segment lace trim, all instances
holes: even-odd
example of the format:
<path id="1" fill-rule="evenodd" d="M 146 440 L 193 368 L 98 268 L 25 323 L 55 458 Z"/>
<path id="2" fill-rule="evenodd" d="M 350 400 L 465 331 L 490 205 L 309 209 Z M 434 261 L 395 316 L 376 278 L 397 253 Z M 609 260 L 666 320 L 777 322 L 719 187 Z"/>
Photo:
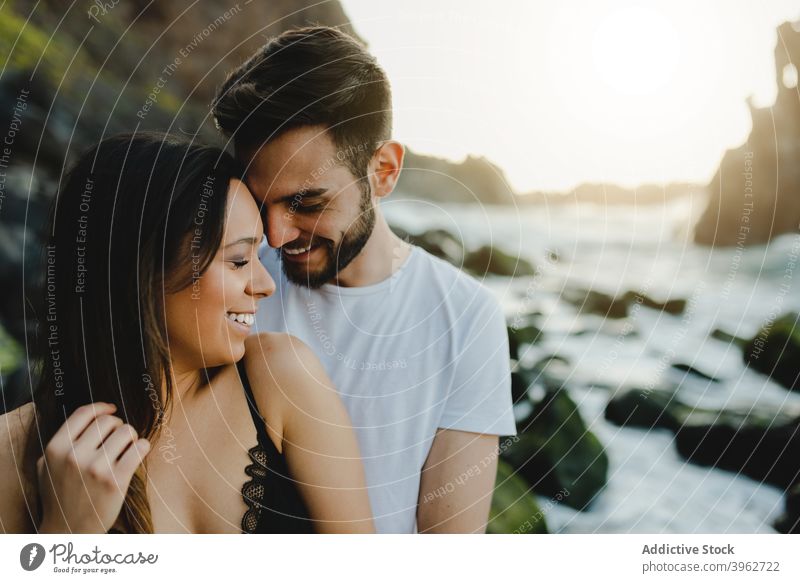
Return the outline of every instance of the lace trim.
<path id="1" fill-rule="evenodd" d="M 257 531 L 266 492 L 264 484 L 267 476 L 267 455 L 261 445 L 257 444 L 250 449 L 248 453 L 252 461 L 245 469 L 246 474 L 252 478 L 242 486 L 242 494 L 248 508 L 243 517 L 241 526 L 243 533 L 253 533 Z"/>

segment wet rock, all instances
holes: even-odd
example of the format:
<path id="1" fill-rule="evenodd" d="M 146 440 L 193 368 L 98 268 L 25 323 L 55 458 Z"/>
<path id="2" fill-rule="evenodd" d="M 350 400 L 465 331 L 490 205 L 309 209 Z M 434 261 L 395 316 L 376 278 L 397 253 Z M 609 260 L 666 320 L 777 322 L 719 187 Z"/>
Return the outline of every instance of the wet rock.
<path id="1" fill-rule="evenodd" d="M 493 534 L 515 533 L 524 534 L 547 534 L 548 530 L 545 518 L 529 485 L 524 479 L 517 475 L 509 464 L 500 459 L 498 465 L 496 484 L 493 495 L 487 532 Z"/>
<path id="2" fill-rule="evenodd" d="M 679 315 L 684 312 L 687 302 L 685 299 L 670 299 L 663 301 L 658 301 L 646 295 L 632 291 L 628 291 L 623 297 L 626 302 L 630 305 L 634 303 L 638 303 L 646 307 L 668 313 L 674 315 Z"/>
<path id="3" fill-rule="evenodd" d="M 678 316 L 686 309 L 686 299 L 670 299 L 663 301 L 658 301 L 646 295 L 631 291 L 616 296 L 595 290 L 579 289 L 572 289 L 564 291 L 562 298 L 579 308 L 581 312 L 596 314 L 609 318 L 625 318 L 629 313 L 629 309 L 636 304 Z"/>
<path id="4" fill-rule="evenodd" d="M 795 418 L 790 415 L 759 408 L 751 408 L 741 411 L 733 409 L 720 410 L 691 406 L 682 401 L 669 391 L 664 390 L 631 389 L 615 394 L 605 408 L 605 418 L 616 425 L 643 428 L 665 428 L 674 431 L 691 426 L 727 425 L 733 427 L 745 426 L 767 428 L 778 425 L 791 423 Z"/>
<path id="5" fill-rule="evenodd" d="M 640 389 L 632 389 L 616 395 L 610 400 L 605 409 L 604 415 L 606 420 L 619 426 L 633 427 L 649 429 L 654 428 L 664 428 L 676 431 L 680 425 L 679 419 L 687 413 L 689 408 L 676 400 L 669 394 L 661 391 L 651 391 Z"/>
<path id="6" fill-rule="evenodd" d="M 744 474 L 760 482 L 766 482 L 785 489 L 789 487 L 800 478 L 800 418 L 789 423 L 768 425 L 760 424 L 743 424 L 718 423 L 711 425 L 689 426 L 682 427 L 676 435 L 676 444 L 678 452 L 688 460 L 697 464 L 714 467 Z"/>
<path id="7" fill-rule="evenodd" d="M 558 355 L 549 355 L 539 359 L 533 366 L 516 366 L 512 372 L 512 395 L 515 403 L 521 398 L 526 397 L 536 400 L 541 399 L 542 395 L 530 395 L 530 388 L 534 385 L 546 388 L 555 392 L 567 382 L 572 371 L 572 366 L 569 360 Z"/>
<path id="8" fill-rule="evenodd" d="M 609 318 L 625 318 L 628 314 L 628 302 L 624 297 L 618 298 L 605 293 L 594 290 L 578 289 L 566 290 L 562 295 L 563 299 L 579 308 L 580 312 L 597 314 Z"/>
<path id="9" fill-rule="evenodd" d="M 720 382 L 719 379 L 705 373 L 694 366 L 686 363 L 674 363 L 670 366 L 675 370 L 690 374 L 703 380 L 710 381 L 716 383 Z"/>
<path id="10" fill-rule="evenodd" d="M 678 452 L 690 462 L 744 474 L 756 480 L 787 488 L 798 479 L 800 472 L 800 420 L 787 415 L 762 409 L 734 410 L 715 410 L 690 406 L 664 391 L 650 391 L 638 389 L 625 392 L 611 399 L 605 410 L 605 419 L 617 425 L 647 429 L 662 428 L 675 432 L 675 442 Z"/>
<path id="11" fill-rule="evenodd" d="M 464 250 L 462 242 L 457 239 L 447 231 L 443 229 L 434 229 L 415 235 L 398 226 L 393 226 L 392 229 L 400 238 L 412 244 L 422 248 L 435 256 L 445 260 L 457 267 L 461 267 L 464 260 Z"/>
<path id="12" fill-rule="evenodd" d="M 771 325 L 762 327 L 759 333 L 746 344 L 743 351 L 743 357 L 746 364 L 751 368 L 769 376 L 774 380 L 790 390 L 800 391 L 800 314 L 793 312 L 789 312 L 776 319 Z"/>
<path id="13" fill-rule="evenodd" d="M 786 495 L 784 514 L 776 520 L 774 526 L 779 532 L 787 534 L 800 534 L 800 483 L 797 483 Z"/>
<path id="14" fill-rule="evenodd" d="M 734 344 L 740 348 L 744 348 L 748 342 L 748 339 L 738 337 L 727 332 L 721 329 L 717 328 L 711 332 L 710 336 L 716 339 L 729 344 Z"/>
<path id="15" fill-rule="evenodd" d="M 493 246 L 485 245 L 474 251 L 467 253 L 464 262 L 464 268 L 479 277 L 490 274 L 504 276 L 530 276 L 535 275 L 535 270 L 532 264 L 526 260 L 509 254 Z"/>
<path id="16" fill-rule="evenodd" d="M 515 404 L 527 398 L 528 389 L 535 380 L 531 371 L 527 370 L 513 370 L 511 374 L 511 385 L 512 399 Z"/>
<path id="17" fill-rule="evenodd" d="M 531 485 L 536 493 L 551 498 L 562 496 L 564 504 L 579 510 L 586 510 L 607 482 L 608 460 L 602 444 L 587 428 L 575 404 L 564 389 L 556 390 L 546 390 L 543 399 L 536 403 L 529 417 L 518 424 L 517 441 L 502 454 L 502 458 Z M 563 495 L 564 489 L 569 493 L 568 497 Z"/>
<path id="18" fill-rule="evenodd" d="M 573 371 L 573 368 L 569 360 L 559 355 L 555 354 L 546 356 L 540 359 L 533 365 L 532 369 L 536 374 L 536 378 L 541 382 L 550 390 L 555 391 L 566 384 Z"/>
<path id="19" fill-rule="evenodd" d="M 542 332 L 536 325 L 527 320 L 522 320 L 518 322 L 513 322 L 507 327 L 509 339 L 509 345 L 511 358 L 515 359 L 519 359 L 519 351 L 522 346 L 529 344 L 534 344 L 540 339 Z"/>
<path id="20" fill-rule="evenodd" d="M 493 246 L 485 245 L 473 251 L 466 251 L 462 242 L 445 229 L 432 229 L 419 234 L 413 234 L 398 226 L 392 226 L 392 230 L 401 238 L 408 242 L 424 249 L 433 255 L 447 261 L 457 267 L 465 270 L 479 277 L 487 275 L 514 276 L 530 276 L 535 275 L 535 268 L 529 261 L 509 254 Z"/>

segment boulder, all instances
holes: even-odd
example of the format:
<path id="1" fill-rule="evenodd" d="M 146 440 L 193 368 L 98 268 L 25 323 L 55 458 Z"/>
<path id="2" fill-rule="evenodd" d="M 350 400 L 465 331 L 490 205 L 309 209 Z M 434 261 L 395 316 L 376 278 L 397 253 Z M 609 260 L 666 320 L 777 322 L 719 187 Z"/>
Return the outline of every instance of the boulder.
<path id="1" fill-rule="evenodd" d="M 616 425 L 647 429 L 656 428 L 667 429 L 675 433 L 675 443 L 679 454 L 690 462 L 744 474 L 756 480 L 769 483 L 785 489 L 795 482 L 800 474 L 800 420 L 791 416 L 762 409 L 734 410 L 715 410 L 690 406 L 664 391 L 630 390 L 616 396 L 609 401 L 605 411 L 605 418 Z"/>
<path id="2" fill-rule="evenodd" d="M 524 259 L 509 254 L 495 247 L 489 245 L 485 245 L 467 254 L 464 260 L 464 269 L 479 277 L 487 275 L 514 276 L 535 276 L 535 268 L 531 263 Z"/>
<path id="3" fill-rule="evenodd" d="M 523 320 L 518 322 L 513 322 L 507 327 L 509 339 L 510 357 L 518 360 L 520 355 L 519 351 L 522 346 L 529 344 L 534 344 L 539 341 L 542 333 L 539 327 L 527 320 Z"/>
<path id="4" fill-rule="evenodd" d="M 743 351 L 743 357 L 746 364 L 751 368 L 769 376 L 774 380 L 788 389 L 796 391 L 800 390 L 800 314 L 792 311 L 781 316 L 769 325 L 765 325 L 756 336 L 749 340 Z"/>
<path id="5" fill-rule="evenodd" d="M 798 483 L 786 494 L 785 509 L 783 515 L 777 519 L 774 525 L 779 532 L 787 534 L 800 534 L 800 483 Z"/>
<path id="6" fill-rule="evenodd" d="M 686 299 L 679 298 L 660 301 L 654 299 L 646 295 L 632 291 L 628 291 L 623 297 L 629 304 L 638 303 L 647 307 L 674 315 L 679 315 L 683 313 L 687 303 Z"/>
<path id="7" fill-rule="evenodd" d="M 498 459 L 498 466 L 496 484 L 493 494 L 489 520 L 487 527 L 487 533 L 496 534 L 516 533 L 521 534 L 547 534 L 548 530 L 545 518 L 529 485 L 525 480 L 515 473 L 512 467 L 506 462 Z"/>
<path id="8" fill-rule="evenodd" d="M 579 308 L 580 312 L 597 314 L 609 318 L 625 318 L 628 314 L 628 300 L 623 297 L 616 297 L 596 290 L 578 289 L 565 290 L 562 296 L 563 299 Z"/>
<path id="9" fill-rule="evenodd" d="M 562 496 L 565 504 L 579 510 L 586 510 L 607 483 L 608 459 L 603 446 L 594 434 L 588 431 L 575 403 L 564 388 L 558 390 L 546 389 L 544 398 L 536 403 L 529 417 L 518 424 L 518 439 L 501 456 L 523 478 L 530 483 L 537 494 L 552 498 Z M 563 496 L 564 489 L 569 492 L 569 496 Z"/>

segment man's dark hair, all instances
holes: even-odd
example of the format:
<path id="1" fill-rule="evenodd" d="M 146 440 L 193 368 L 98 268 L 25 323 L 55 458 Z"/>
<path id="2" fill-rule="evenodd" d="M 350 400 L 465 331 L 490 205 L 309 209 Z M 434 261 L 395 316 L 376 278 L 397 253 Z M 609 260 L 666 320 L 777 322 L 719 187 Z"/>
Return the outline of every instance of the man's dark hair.
<path id="1" fill-rule="evenodd" d="M 329 127 L 335 145 L 343 153 L 339 155 L 357 178 L 366 176 L 368 164 L 379 142 L 391 138 L 391 93 L 388 78 L 373 56 L 354 38 L 334 28 L 318 26 L 290 30 L 273 39 L 229 75 L 219 91 L 213 104 L 213 113 L 218 127 L 240 145 L 247 147 L 259 146 L 294 128 L 318 125 Z"/>

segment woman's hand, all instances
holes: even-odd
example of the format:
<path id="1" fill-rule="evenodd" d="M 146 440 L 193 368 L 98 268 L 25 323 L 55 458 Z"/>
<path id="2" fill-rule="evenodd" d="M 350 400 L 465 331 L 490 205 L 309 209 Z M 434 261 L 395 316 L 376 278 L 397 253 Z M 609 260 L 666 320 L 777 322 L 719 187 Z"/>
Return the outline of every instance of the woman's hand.
<path id="1" fill-rule="evenodd" d="M 113 526 L 119 514 L 132 477 L 150 449 L 149 440 L 139 438 L 134 428 L 123 423 L 122 419 L 112 415 L 116 409 L 115 405 L 97 402 L 79 407 L 62 425 L 45 448 L 44 454 L 36 463 L 43 513 L 40 533 L 105 533 Z"/>

